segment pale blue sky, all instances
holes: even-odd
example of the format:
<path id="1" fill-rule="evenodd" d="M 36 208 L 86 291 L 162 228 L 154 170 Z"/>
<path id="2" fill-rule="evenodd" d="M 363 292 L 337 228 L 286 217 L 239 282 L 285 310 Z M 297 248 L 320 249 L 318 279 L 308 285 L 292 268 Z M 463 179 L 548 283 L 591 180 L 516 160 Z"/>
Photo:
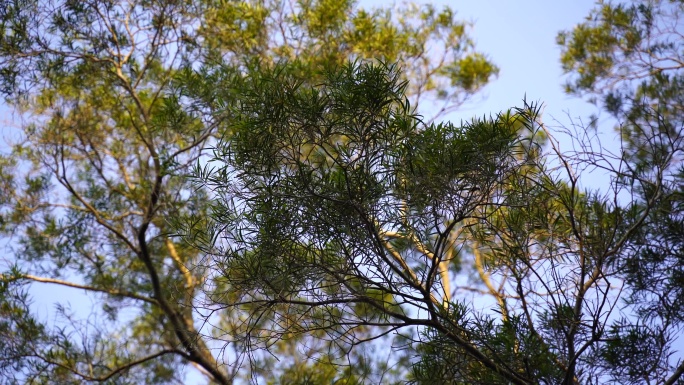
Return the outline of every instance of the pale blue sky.
<path id="1" fill-rule="evenodd" d="M 562 1 L 558 0 L 508 0 L 446 1 L 441 0 L 431 2 L 436 5 L 448 4 L 456 11 L 459 18 L 474 21 L 474 26 L 471 32 L 478 50 L 488 55 L 500 68 L 499 76 L 486 87 L 481 97 L 448 117 L 453 121 L 497 113 L 512 107 L 521 107 L 524 96 L 529 101 L 541 102 L 544 106 L 542 120 L 553 133 L 561 127 L 568 128 L 579 125 L 587 128 L 590 115 L 599 116 L 597 129 L 602 145 L 615 152 L 619 146 L 614 120 L 594 106 L 575 96 L 568 95 L 562 90 L 566 79 L 560 64 L 560 48 L 556 43 L 556 37 L 559 31 L 571 29 L 586 18 L 596 3 L 591 0 Z M 583 172 L 580 184 L 581 188 L 600 189 L 605 192 L 610 179 L 604 171 Z M 554 135 L 563 151 L 572 150 L 572 142 L 568 136 L 558 133 Z"/>
<path id="2" fill-rule="evenodd" d="M 460 111 L 456 116 L 469 119 L 473 114 L 482 115 L 521 105 L 522 98 L 527 95 L 528 100 L 542 101 L 546 105 L 545 114 L 562 119 L 568 111 L 572 116 L 585 115 L 596 111 L 593 107 L 578 99 L 564 94 L 562 86 L 564 79 L 560 64 L 560 50 L 556 43 L 556 36 L 559 31 L 569 29 L 585 18 L 595 2 L 587 0 L 563 1 L 535 0 L 518 1 L 493 0 L 479 0 L 458 2 L 436 1 L 432 4 L 448 4 L 457 11 L 457 16 L 474 22 L 474 27 L 470 34 L 475 38 L 477 49 L 488 55 L 500 68 L 499 77 L 486 88 L 484 94 L 486 99 L 468 107 L 465 111 Z"/>

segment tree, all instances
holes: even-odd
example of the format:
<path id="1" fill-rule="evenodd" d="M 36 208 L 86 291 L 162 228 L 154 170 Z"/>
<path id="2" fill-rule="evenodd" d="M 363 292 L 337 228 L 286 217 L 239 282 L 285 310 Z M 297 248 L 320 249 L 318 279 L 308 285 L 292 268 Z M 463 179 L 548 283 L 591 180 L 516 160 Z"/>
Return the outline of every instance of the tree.
<path id="1" fill-rule="evenodd" d="M 232 134 L 225 130 L 235 118 L 232 107 L 240 99 L 246 74 L 256 68 L 272 68 L 280 61 L 299 57 L 297 72 L 310 79 L 321 66 L 358 58 L 376 57 L 401 62 L 413 84 L 409 92 L 415 103 L 427 97 L 443 101 L 442 113 L 458 105 L 488 82 L 498 69 L 474 49 L 465 25 L 448 8 L 439 11 L 430 6 L 369 10 L 357 9 L 352 2 L 312 1 L 290 2 L 244 1 L 101 1 L 1 0 L 0 5 L 0 91 L 23 114 L 24 122 L 18 129 L 20 139 L 0 161 L 1 229 L 13 247 L 0 280 L 0 377 L 4 382 L 73 383 L 167 383 L 182 381 L 185 366 L 192 365 L 214 383 L 230 383 L 237 377 L 286 381 L 307 368 L 334 378 L 360 378 L 380 366 L 357 349 L 346 372 L 338 367 L 339 361 L 310 364 L 297 341 L 277 346 L 281 363 L 266 372 L 255 359 L 245 360 L 250 347 L 229 336 L 242 327 L 241 314 L 226 312 L 213 316 L 200 307 L 217 271 L 203 263 L 208 255 L 173 237 L 170 221 L 209 215 L 208 191 L 194 188 L 183 176 L 201 156 L 202 148 Z M 61 306 L 57 307 L 58 323 L 39 318 L 31 306 L 29 285 L 59 285 L 86 292 L 97 305 L 90 317 Z M 313 353 L 328 347 L 312 346 Z"/>
<path id="2" fill-rule="evenodd" d="M 679 27 L 684 5 L 677 1 L 644 0 L 625 3 L 599 2 L 585 22 L 559 36 L 563 68 L 571 75 L 566 89 L 572 94 L 584 95 L 599 103 L 617 120 L 623 148 L 622 161 L 629 166 L 629 172 L 620 176 L 637 210 L 652 207 L 637 235 L 628 242 L 629 251 L 616 264 L 626 292 L 626 306 L 632 316 L 615 322 L 610 333 L 611 348 L 604 352 L 605 366 L 610 368 L 615 379 L 627 378 L 634 383 L 666 378 L 666 373 L 674 373 L 668 383 L 676 383 L 684 371 L 684 359 L 673 356 L 673 344 L 681 330 L 684 317 L 683 287 L 684 268 L 683 239 L 684 175 L 682 165 L 682 154 L 684 150 L 684 102 L 682 88 L 684 80 L 682 50 L 684 43 Z"/>
<path id="3" fill-rule="evenodd" d="M 534 104 L 460 125 L 427 123 L 414 113 L 404 93 L 407 86 L 395 66 L 358 62 L 323 71 L 322 79 L 312 83 L 288 65 L 257 71 L 247 79 L 225 137 L 216 145 L 211 161 L 196 168 L 197 184 L 213 192 L 209 223 L 199 218 L 188 221 L 186 237 L 207 255 L 217 283 L 206 294 L 211 311 L 241 312 L 245 323 L 239 334 L 256 353 L 290 338 L 330 341 L 342 354 L 375 339 L 396 335 L 395 344 L 413 352 L 414 359 L 408 380 L 415 383 L 494 384 L 563 384 L 598 383 L 611 377 L 622 382 L 655 381 L 672 384 L 683 374 L 667 364 L 670 334 L 659 334 L 630 318 L 630 309 L 621 308 L 624 262 L 634 257 L 634 246 L 643 240 L 654 212 L 661 210 L 660 199 L 665 183 L 638 172 L 628 150 L 617 168 L 598 152 L 562 153 L 555 139 L 539 119 L 539 107 Z M 610 170 L 612 192 L 580 190 L 582 171 L 597 165 Z M 636 194 L 647 189 L 656 195 L 623 203 L 618 198 L 625 189 Z M 466 301 L 468 291 L 478 291 L 478 301 Z M 645 157 L 658 154 L 645 147 Z"/>

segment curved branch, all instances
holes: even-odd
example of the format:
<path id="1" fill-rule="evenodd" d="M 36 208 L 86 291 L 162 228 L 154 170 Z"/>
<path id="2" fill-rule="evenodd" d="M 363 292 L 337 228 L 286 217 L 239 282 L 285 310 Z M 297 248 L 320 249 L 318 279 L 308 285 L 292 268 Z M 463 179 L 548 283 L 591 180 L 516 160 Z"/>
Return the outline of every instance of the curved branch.
<path id="1" fill-rule="evenodd" d="M 26 274 L 13 277 L 7 277 L 1 274 L 0 275 L 0 280 L 2 281 L 9 282 L 24 279 L 37 282 L 56 284 L 62 286 L 75 288 L 93 292 L 98 292 L 120 297 L 125 297 L 142 301 L 152 304 L 158 305 L 158 302 L 153 298 L 147 297 L 143 295 L 123 290 L 99 288 L 93 286 L 78 284 L 71 282 L 57 279 L 42 277 Z"/>

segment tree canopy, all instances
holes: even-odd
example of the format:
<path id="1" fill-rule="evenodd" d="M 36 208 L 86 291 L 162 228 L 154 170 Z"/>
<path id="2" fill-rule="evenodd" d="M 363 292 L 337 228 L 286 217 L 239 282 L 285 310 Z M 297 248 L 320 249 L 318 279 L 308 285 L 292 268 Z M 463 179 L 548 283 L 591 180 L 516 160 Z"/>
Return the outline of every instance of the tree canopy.
<path id="1" fill-rule="evenodd" d="M 684 7 L 680 1 L 648 1 L 625 3 L 600 2 L 582 25 L 558 35 L 558 41 L 562 48 L 562 67 L 571 74 L 567 92 L 585 96 L 598 103 L 617 120 L 622 142 L 622 160 L 629 164 L 628 172 L 618 176 L 629 185 L 629 198 L 635 208 L 649 212 L 636 234 L 627 243 L 628 251 L 618 263 L 619 277 L 625 281 L 625 300 L 640 322 L 621 320 L 613 326 L 610 335 L 613 351 L 609 354 L 613 363 L 625 362 L 630 364 L 613 368 L 615 378 L 628 378 L 634 383 L 665 378 L 673 369 L 675 374 L 668 383 L 674 383 L 684 374 L 684 365 L 669 358 L 674 349 L 672 342 L 680 334 L 684 312 L 683 293 L 684 259 L 682 238 L 684 177 L 682 157 L 684 145 L 682 113 L 684 109 L 682 50 L 684 43 L 679 25 Z"/>
<path id="2" fill-rule="evenodd" d="M 576 152 L 561 152 L 558 136 L 545 125 L 536 102 L 461 123 L 441 121 L 497 76 L 498 67 L 474 47 L 469 23 L 459 21 L 453 9 L 414 4 L 366 9 L 348 1 L 234 1 L 0 0 L 0 92 L 24 117 L 9 151 L 0 157 L 0 229 L 8 243 L 10 263 L 0 270 L 0 383 L 77 384 L 182 383 L 200 375 L 208 383 L 328 384 L 395 383 L 499 384 L 680 383 L 684 364 L 675 351 L 683 313 L 682 128 L 681 120 L 679 2 L 646 0 L 624 4 L 600 2 L 584 23 L 558 35 L 563 69 L 570 73 L 566 91 L 595 101 L 616 118 L 623 142 L 619 153 L 609 153 L 578 136 Z M 59 285 L 86 294 L 94 309 L 71 309 L 58 304 L 50 320 L 43 318 L 31 303 L 35 285 Z M 591 169 L 603 170 L 610 182 L 608 189 L 584 189 L 581 178 Z M 433 116 L 421 116 L 417 105 L 434 104 Z"/>
<path id="3" fill-rule="evenodd" d="M 412 80 L 410 94 L 415 102 L 427 98 L 440 102 L 444 111 L 455 108 L 496 74 L 498 68 L 474 49 L 467 23 L 460 22 L 451 9 L 409 5 L 399 8 L 361 9 L 351 2 L 312 1 L 290 2 L 236 1 L 101 1 L 3 0 L 0 4 L 0 88 L 9 103 L 26 116 L 17 140 L 0 160 L 2 231 L 9 243 L 11 257 L 2 274 L 0 372 L 8 382 L 69 383 L 96 382 L 127 383 L 168 383 L 181 381 L 190 364 L 215 383 L 231 383 L 236 377 L 286 381 L 290 369 L 308 360 L 294 343 L 280 348 L 281 362 L 250 366 L 245 359 L 246 347 L 238 343 L 213 344 L 214 337 L 232 334 L 243 322 L 239 314 L 224 313 L 211 319 L 196 306 L 214 275 L 203 253 L 175 237 L 171 221 L 207 214 L 211 206 L 205 190 L 198 190 L 185 178 L 205 148 L 226 135 L 224 122 L 232 120 L 230 108 L 239 97 L 241 78 L 258 63 L 266 67 L 298 57 L 298 73 L 312 77 L 322 64 L 340 64 L 350 59 L 378 58 L 402 62 Z M 28 283 L 85 289 L 96 306 L 91 317 L 59 306 L 55 323 L 41 318 L 30 305 Z M 327 370 L 333 376 L 341 376 L 329 363 Z"/>

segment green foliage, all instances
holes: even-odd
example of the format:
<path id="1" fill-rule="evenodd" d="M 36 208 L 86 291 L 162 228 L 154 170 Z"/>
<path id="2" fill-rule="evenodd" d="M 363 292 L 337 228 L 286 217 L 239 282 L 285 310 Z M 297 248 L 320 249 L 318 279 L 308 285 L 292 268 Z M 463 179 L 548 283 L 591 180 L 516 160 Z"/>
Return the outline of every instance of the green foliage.
<path id="1" fill-rule="evenodd" d="M 58 285 L 88 292 L 94 314 L 72 314 L 61 324 L 39 317 L 34 307 L 6 296 L 0 303 L 21 310 L 26 323 L 35 322 L 31 332 L 10 335 L 13 345 L 0 352 L 0 364 L 16 369 L 17 382 L 38 376 L 41 383 L 99 382 L 112 383 L 182 383 L 188 364 L 198 368 L 208 381 L 231 384 L 233 377 L 278 382 L 292 364 L 312 355 L 324 356 L 329 345 L 315 344 L 311 354 L 301 352 L 304 341 L 294 338 L 273 347 L 284 363 L 275 362 L 270 355 L 246 356 L 244 313 L 221 308 L 222 302 L 238 301 L 242 293 L 264 288 L 269 294 L 288 292 L 313 278 L 306 272 L 315 256 L 334 264 L 343 264 L 333 243 L 325 252 L 314 252 L 320 245 L 293 242 L 288 239 L 299 230 L 284 228 L 277 219 L 300 214 L 277 199 L 259 206 L 250 220 L 269 223 L 262 232 L 249 235 L 262 244 L 229 262 L 211 260 L 214 238 L 197 236 L 188 243 L 174 236 L 178 223 L 191 223 L 191 229 L 209 226 L 207 213 L 222 209 L 227 216 L 235 210 L 209 201 L 210 191 L 194 186 L 185 176 L 203 157 L 203 149 L 227 140 L 244 141 L 243 161 L 250 164 L 250 144 L 277 146 L 277 139 L 262 131 L 260 140 L 237 128 L 240 105 L 245 108 L 257 97 L 243 91 L 259 88 L 247 74 L 279 68 L 315 83 L 324 77 L 322 69 L 335 67 L 351 59 L 384 58 L 408 68 L 400 76 L 413 79 L 409 96 L 417 103 L 421 96 L 445 97 L 445 109 L 455 108 L 496 74 L 497 68 L 476 50 L 469 36 L 470 25 L 457 20 L 452 10 L 410 5 L 396 8 L 361 9 L 351 2 L 319 1 L 136 1 L 0 0 L 0 93 L 25 119 L 10 153 L 0 157 L 0 230 L 10 241 L 9 260 L 21 268 L 21 273 L 2 273 L 0 281 L 11 293 L 24 293 L 22 284 Z M 347 375 L 333 356 L 310 371 L 324 371 L 332 378 L 363 378 L 381 366 L 351 362 L 362 368 Z M 356 133 L 345 133 L 309 154 L 312 164 L 331 161 L 323 153 Z M 302 118 L 317 124 L 316 99 L 301 99 Z M 341 191 L 347 177 L 341 171 L 328 173 L 330 191 Z M 0 316 L 10 334 L 22 327 L 13 310 Z M 273 321 L 297 324 L 296 307 L 289 318 L 275 319 L 265 315 L 258 325 L 269 328 Z M 378 200 L 371 178 L 359 193 L 363 200 Z M 335 97 L 342 105 L 355 103 L 367 90 Z M 394 306 L 384 294 L 365 287 L 372 302 L 386 302 L 388 308 Z M 293 83 L 290 90 L 270 89 L 270 96 L 286 98 L 298 88 Z M 211 279 L 228 270 L 233 284 Z M 452 67 L 471 56 L 478 66 Z M 461 77 L 478 79 L 468 84 L 448 80 Z M 276 63 L 299 58 L 297 65 L 280 66 Z M 90 319 L 96 328 L 78 335 Z M 286 127 L 275 127 L 278 135 L 291 135 Z M 374 308 L 357 310 L 377 318 Z M 375 105 L 371 115 L 385 110 L 387 106 Z M 343 83 L 347 74 L 338 74 L 338 82 Z M 216 346 L 227 347 L 217 354 Z"/>
<path id="2" fill-rule="evenodd" d="M 681 155 L 684 149 L 682 82 L 682 48 L 684 41 L 678 28 L 684 9 L 681 2 L 643 0 L 626 4 L 600 2 L 584 22 L 571 31 L 559 34 L 559 42 L 563 50 L 562 61 L 564 69 L 572 75 L 568 84 L 568 92 L 589 95 L 590 99 L 602 101 L 602 105 L 618 122 L 624 150 L 620 155 L 625 169 L 616 180 L 616 186 L 629 192 L 631 203 L 616 215 L 626 218 L 624 229 L 628 235 L 623 251 L 615 255 L 613 261 L 626 293 L 623 311 L 627 315 L 610 325 L 609 343 L 601 349 L 597 363 L 610 371 L 612 378 L 627 383 L 640 383 L 657 378 L 668 378 L 669 383 L 681 381 L 682 365 L 674 366 L 671 351 L 676 335 L 681 329 L 683 311 L 681 278 L 684 267 L 682 256 L 682 178 Z M 612 218 L 601 215 L 594 220 Z"/>
<path id="3" fill-rule="evenodd" d="M 622 379 L 624 383 L 635 384 L 642 383 L 644 378 L 658 378 L 666 375 L 662 369 L 668 366 L 668 356 L 672 353 L 670 343 L 673 336 L 669 336 L 665 327 L 640 324 L 622 318 L 613 324 L 608 334 L 609 342 L 600 353 L 613 377 Z"/>
<path id="4" fill-rule="evenodd" d="M 490 317 L 476 318 L 469 315 L 464 305 L 450 304 L 458 309 L 451 318 L 458 320 L 460 329 L 469 332 L 468 339 L 485 351 L 495 354 L 510 368 L 520 373 L 524 373 L 531 383 L 561 383 L 564 374 L 557 364 L 557 357 L 521 317 L 513 317 L 500 324 Z M 419 346 L 420 361 L 413 367 L 411 383 L 420 384 L 438 383 L 443 384 L 507 384 L 509 380 L 486 367 L 476 360 L 463 349 L 452 343 L 441 333 L 429 328 L 424 334 L 427 342 Z"/>
<path id="5" fill-rule="evenodd" d="M 244 58 L 257 58 L 262 62 L 275 63 L 299 60 L 300 70 L 312 79 L 326 66 L 343 65 L 347 60 L 375 59 L 390 63 L 401 63 L 403 80 L 411 80 L 408 93 L 416 98 L 414 102 L 439 100 L 442 105 L 438 115 L 448 112 L 462 104 L 467 97 L 479 90 L 498 74 L 498 68 L 483 54 L 474 50 L 474 44 L 468 33 L 471 25 L 458 20 L 454 11 L 447 7 L 440 10 L 429 4 L 423 5 L 407 4 L 394 8 L 360 9 L 351 1 L 312 0 L 287 3 L 275 2 L 237 2 L 219 1 L 210 5 L 200 31 L 212 57 L 219 61 L 226 59 L 235 64 L 244 64 Z"/>
<path id="6" fill-rule="evenodd" d="M 450 123 L 432 125 L 420 130 L 409 138 L 403 148 L 403 161 L 399 187 L 406 196 L 411 206 L 429 216 L 437 213 L 441 216 L 458 220 L 476 207 L 480 202 L 470 199 L 493 189 L 495 184 L 505 179 L 517 162 L 506 157 L 511 155 L 510 144 L 518 141 L 518 131 L 501 115 L 493 119 L 470 122 L 458 127 Z"/>
<path id="7" fill-rule="evenodd" d="M 616 168 L 597 152 L 563 154 L 541 120 L 536 104 L 459 124 L 434 122 L 417 114 L 417 104 L 437 100 L 437 116 L 457 107 L 499 71 L 471 42 L 468 24 L 458 20 L 451 9 L 407 4 L 393 8 L 363 9 L 348 1 L 119 1 L 0 0 L 0 92 L 28 118 L 20 139 L 0 161 L 0 229 L 11 241 L 12 268 L 0 275 L 0 374 L 11 383 L 183 383 L 187 365 L 196 366 L 209 382 L 317 383 L 561 383 L 678 381 L 684 370 L 673 363 L 672 344 L 682 320 L 682 103 L 679 34 L 669 28 L 682 10 L 678 2 L 654 1 L 624 5 L 601 2 L 586 22 L 560 37 L 565 71 L 573 72 L 567 90 L 596 96 L 623 124 L 624 151 Z M 86 292 L 96 306 L 90 317 L 58 304 L 51 320 L 42 319 L 31 304 L 26 283 L 59 285 Z M 609 195 L 581 189 L 581 173 L 591 166 L 608 171 L 615 190 Z"/>
<path id="8" fill-rule="evenodd" d="M 615 208 L 598 197 L 584 195 L 545 168 L 539 146 L 546 136 L 538 134 L 537 109 L 533 106 L 456 126 L 450 123 L 427 124 L 414 114 L 404 95 L 406 87 L 394 66 L 353 61 L 338 69 L 324 71 L 314 85 L 286 66 L 255 71 L 246 81 L 240 102 L 231 110 L 235 117 L 229 136 L 219 143 L 210 162 L 196 169 L 197 182 L 214 192 L 215 204 L 207 234 L 192 235 L 201 239 L 218 239 L 213 259 L 226 268 L 220 278 L 241 300 L 221 302 L 223 307 L 246 313 L 249 346 L 260 350 L 287 338 L 328 340 L 341 351 L 392 331 L 415 328 L 422 333 L 413 348 L 419 360 L 412 374 L 414 380 L 462 383 L 555 382 L 565 377 L 575 344 L 585 342 L 585 331 L 574 326 L 583 321 L 583 309 L 576 311 L 571 299 L 596 289 L 594 284 L 573 288 L 563 279 L 551 279 L 543 293 L 521 287 L 538 284 L 537 277 L 566 269 L 583 278 L 606 265 L 606 256 L 617 246 L 609 231 L 621 223 Z M 460 271 L 451 254 L 457 243 L 484 249 L 489 266 L 517 279 L 521 298 L 550 306 L 557 300 L 567 312 L 544 317 L 545 308 L 529 308 L 525 301 L 510 310 L 502 308 L 503 323 L 466 305 L 449 304 L 449 270 Z M 263 321 L 267 312 L 275 321 L 299 317 L 297 323 Z M 561 290 L 576 290 L 571 296 L 560 295 Z"/>
<path id="9" fill-rule="evenodd" d="M 627 115 L 638 119 L 639 114 L 649 113 L 652 108 L 658 113 L 669 115 L 680 108 L 681 88 L 681 54 L 682 42 L 676 27 L 683 10 L 680 2 L 644 0 L 628 4 L 600 2 L 588 17 L 586 22 L 579 24 L 571 31 L 560 32 L 558 42 L 562 49 L 561 62 L 565 71 L 572 74 L 567 84 L 567 91 L 578 95 L 587 94 L 593 99 L 597 96 L 609 112 L 620 117 Z M 677 119 L 676 114 L 672 114 L 673 119 Z"/>
<path id="10" fill-rule="evenodd" d="M 629 274 L 624 261 L 639 261 L 633 247 L 640 238 L 651 237 L 651 217 L 662 209 L 672 214 L 674 207 L 661 206 L 659 187 L 646 183 L 649 161 L 640 170 L 625 152 L 626 169 L 612 170 L 615 184 L 627 190 L 627 179 L 638 181 L 629 191 L 650 198 L 621 205 L 618 197 L 581 190 L 578 170 L 597 165 L 596 154 L 563 155 L 541 121 L 535 104 L 464 124 L 426 123 L 412 109 L 405 96 L 407 87 L 395 66 L 359 61 L 325 68 L 310 81 L 297 62 L 270 67 L 255 67 L 244 80 L 241 100 L 229 109 L 234 119 L 210 160 L 194 169 L 198 185 L 212 190 L 213 206 L 206 228 L 193 227 L 189 238 L 216 240 L 208 252 L 221 270 L 222 291 L 212 293 L 223 308 L 245 315 L 244 329 L 237 333 L 253 351 L 278 351 L 271 348 L 292 340 L 329 344 L 334 362 L 369 340 L 395 334 L 402 337 L 387 341 L 397 347 L 406 339 L 412 370 L 403 378 L 418 383 L 581 383 L 627 375 L 635 382 L 645 377 L 644 365 L 620 359 L 632 349 L 638 349 L 636 337 L 652 341 L 659 332 L 662 338 L 649 352 L 669 352 L 673 334 L 650 317 L 642 327 L 629 325 L 611 330 L 615 317 L 646 309 L 648 301 L 629 296 L 639 292 L 633 283 L 627 297 L 610 289 Z M 452 300 L 454 293 L 465 295 L 466 289 L 451 289 L 451 282 L 468 282 L 467 290 L 483 292 L 495 306 L 491 311 L 473 303 Z M 676 379 L 679 374 L 664 357 L 649 361 L 656 377 Z M 663 159 L 659 146 L 643 147 L 643 159 Z M 327 360 L 332 356 L 319 352 L 311 355 L 311 360 Z M 626 308 L 618 308 L 624 298 L 634 302 Z"/>

